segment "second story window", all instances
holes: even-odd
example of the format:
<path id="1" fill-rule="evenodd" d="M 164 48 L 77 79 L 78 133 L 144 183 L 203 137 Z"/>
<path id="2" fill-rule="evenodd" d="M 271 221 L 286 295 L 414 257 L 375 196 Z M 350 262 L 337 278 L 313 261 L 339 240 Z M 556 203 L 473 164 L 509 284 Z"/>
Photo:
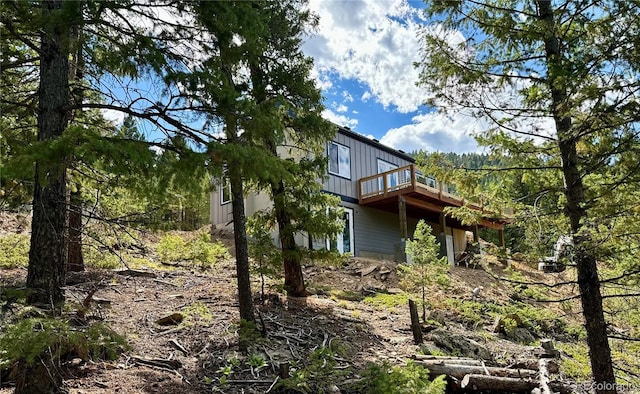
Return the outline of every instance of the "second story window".
<path id="1" fill-rule="evenodd" d="M 349 179 L 351 178 L 350 167 L 350 148 L 346 146 L 333 142 L 329 143 L 329 173 L 343 177 Z"/>

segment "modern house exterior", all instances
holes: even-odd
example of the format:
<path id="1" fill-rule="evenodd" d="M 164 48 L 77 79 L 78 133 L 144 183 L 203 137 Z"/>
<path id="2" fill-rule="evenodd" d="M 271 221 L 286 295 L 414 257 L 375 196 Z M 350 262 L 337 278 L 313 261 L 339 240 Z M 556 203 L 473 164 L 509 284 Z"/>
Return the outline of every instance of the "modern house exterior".
<path id="1" fill-rule="evenodd" d="M 413 233 L 420 219 L 427 221 L 432 227 L 441 244 L 441 254 L 446 255 L 451 263 L 466 247 L 466 230 L 476 230 L 463 225 L 455 219 L 444 216 L 444 207 L 465 205 L 464 200 L 449 193 L 446 185 L 429 176 L 425 176 L 416 168 L 414 159 L 405 153 L 391 148 L 347 128 L 339 127 L 333 140 L 327 142 L 327 155 L 329 159 L 329 174 L 323 185 L 323 191 L 340 197 L 344 215 L 344 231 L 335 240 L 311 239 L 304 234 L 296 236 L 299 244 L 316 249 L 327 247 L 356 256 L 405 261 L 404 246 Z M 229 227 L 232 216 L 229 187 L 221 179 L 219 187 L 211 194 L 211 222 L 216 228 Z M 266 194 L 253 194 L 246 197 L 246 214 L 250 215 L 272 205 Z M 502 233 L 503 222 L 484 217 L 479 226 L 497 229 Z M 481 211 L 482 207 L 466 202 L 468 206 Z"/>

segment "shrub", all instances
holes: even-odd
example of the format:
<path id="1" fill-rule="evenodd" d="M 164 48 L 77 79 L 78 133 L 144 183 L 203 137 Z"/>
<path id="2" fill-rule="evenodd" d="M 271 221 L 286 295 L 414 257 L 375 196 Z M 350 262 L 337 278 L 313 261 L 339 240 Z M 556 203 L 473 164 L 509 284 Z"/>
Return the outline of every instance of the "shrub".
<path id="1" fill-rule="evenodd" d="M 372 296 L 366 296 L 363 302 L 366 304 L 374 306 L 390 308 L 405 307 L 408 303 L 409 296 L 405 293 L 393 294 L 378 293 Z"/>
<path id="2" fill-rule="evenodd" d="M 161 239 L 157 248 L 157 252 L 161 260 L 165 262 L 174 262 L 188 259 L 188 254 L 185 240 L 181 236 L 174 234 L 166 234 Z"/>
<path id="3" fill-rule="evenodd" d="M 163 236 L 157 248 L 157 252 L 160 258 L 164 262 L 178 262 L 185 261 L 198 263 L 202 269 L 211 268 L 217 261 L 230 258 L 227 248 L 219 241 L 212 243 L 209 239 L 209 234 L 202 232 L 189 241 L 185 241 L 180 235 L 172 234 L 167 234 Z"/>
<path id="4" fill-rule="evenodd" d="M 85 361 L 90 360 L 112 360 L 117 358 L 122 351 L 128 347 L 125 339 L 107 326 L 101 323 L 95 323 L 85 328 L 71 327 L 68 321 L 60 319 L 42 318 L 29 318 L 17 322 L 6 327 L 6 332 L 0 338 L 0 369 L 4 369 L 18 362 L 23 362 L 27 365 L 32 365 L 44 357 L 65 361 L 77 357 Z"/>
<path id="5" fill-rule="evenodd" d="M 407 394 L 441 394 L 445 393 L 446 385 L 446 381 L 443 374 L 432 381 L 429 381 L 429 371 L 421 366 L 409 361 L 406 366 L 390 366 L 386 361 L 381 365 L 373 364 L 369 364 L 367 368 L 362 375 L 363 379 L 355 389 L 358 392 L 374 394 L 384 394 L 388 393 Z"/>
<path id="6" fill-rule="evenodd" d="M 336 357 L 333 351 L 328 347 L 320 347 L 312 352 L 305 363 L 303 368 L 299 368 L 292 372 L 292 377 L 279 381 L 278 388 L 283 391 L 290 393 L 327 393 L 332 385 L 341 377 L 348 374 L 348 370 L 340 369 L 336 369 L 337 363 Z"/>
<path id="7" fill-rule="evenodd" d="M 103 248 L 101 248 L 92 243 L 86 243 L 82 245 L 83 257 L 85 265 L 97 268 L 106 269 L 114 269 L 122 267 L 122 262 L 119 256 L 112 252 Z"/>
<path id="8" fill-rule="evenodd" d="M 0 268 L 5 268 L 26 267 L 28 264 L 29 244 L 30 245 L 29 235 L 23 234 L 10 234 L 0 237 Z"/>

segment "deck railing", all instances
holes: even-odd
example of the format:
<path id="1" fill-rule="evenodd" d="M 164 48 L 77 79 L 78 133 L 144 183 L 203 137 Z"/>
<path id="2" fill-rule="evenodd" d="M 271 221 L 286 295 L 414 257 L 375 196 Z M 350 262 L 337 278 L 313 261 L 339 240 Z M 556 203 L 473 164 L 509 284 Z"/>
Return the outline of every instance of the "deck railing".
<path id="1" fill-rule="evenodd" d="M 415 165 L 409 165 L 401 167 L 385 172 L 362 178 L 359 181 L 359 190 L 360 200 L 380 196 L 387 196 L 389 193 L 408 188 L 414 190 L 418 187 L 440 197 L 462 201 L 463 200 L 445 191 L 441 182 L 437 182 L 434 178 L 426 176 L 416 169 Z"/>
<path id="2" fill-rule="evenodd" d="M 459 206 L 466 205 L 471 208 L 485 212 L 484 204 L 466 200 L 448 192 L 445 185 L 432 177 L 426 176 L 412 164 L 374 175 L 359 179 L 359 197 L 361 202 L 371 198 L 378 197 L 384 199 L 392 193 L 400 191 L 400 194 L 417 191 L 422 194 L 446 203 Z M 513 209 L 503 209 L 502 215 L 508 217 L 513 215 Z"/>

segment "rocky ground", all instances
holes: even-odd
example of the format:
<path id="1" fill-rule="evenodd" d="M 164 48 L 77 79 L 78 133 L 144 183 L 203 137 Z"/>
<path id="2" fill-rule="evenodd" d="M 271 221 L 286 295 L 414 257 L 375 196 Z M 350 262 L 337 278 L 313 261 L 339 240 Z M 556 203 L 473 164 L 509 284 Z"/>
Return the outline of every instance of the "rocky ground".
<path id="1" fill-rule="evenodd" d="M 454 311 L 445 309 L 445 299 L 471 300 L 473 288 L 484 286 L 476 302 L 509 302 L 513 284 L 495 279 L 504 274 L 506 265 L 495 260 L 484 268 L 453 267 L 450 272 L 451 286 L 447 291 L 434 287 L 428 292 L 430 324 L 422 324 L 426 342 L 420 347 L 413 342 L 408 309 L 404 303 L 392 304 L 401 299 L 395 263 L 353 258 L 338 266 L 309 266 L 304 269 L 308 285 L 315 295 L 307 298 L 286 297 L 267 286 L 264 299 L 260 294 L 260 279 L 254 276 L 255 304 L 259 331 L 246 353 L 241 352 L 238 341 L 239 319 L 235 283 L 235 268 L 232 260 L 221 262 L 211 270 L 190 269 L 186 267 L 113 271 L 92 269 L 69 276 L 66 292 L 71 316 L 75 307 L 87 301 L 90 293 L 91 308 L 85 318 L 103 321 L 127 338 L 130 347 L 114 362 L 95 362 L 72 359 L 65 366 L 65 387 L 69 393 L 202 393 L 206 392 L 247 393 L 275 392 L 281 366 L 288 365 L 291 374 L 306 372 L 309 382 L 325 367 L 331 371 L 323 378 L 327 392 L 346 392 L 360 377 L 359 372 L 370 362 L 403 365 L 416 354 L 429 353 L 483 356 L 489 366 L 507 366 L 536 359 L 537 346 L 520 345 L 494 330 L 495 321 L 481 321 L 472 328 Z M 5 289 L 23 286 L 26 269 L 0 270 L 0 286 Z M 508 261 L 531 281 L 559 281 L 565 278 L 542 274 L 525 264 Z M 333 362 L 311 368 L 319 349 L 331 349 L 331 356 L 320 360 Z M 380 293 L 390 293 L 397 296 L 390 305 L 365 298 Z M 446 349 L 446 337 L 453 337 L 463 348 Z M 6 379 L 0 393 L 12 392 L 11 384 Z M 300 386 L 300 392 L 318 392 L 312 385 L 307 388 Z"/>

